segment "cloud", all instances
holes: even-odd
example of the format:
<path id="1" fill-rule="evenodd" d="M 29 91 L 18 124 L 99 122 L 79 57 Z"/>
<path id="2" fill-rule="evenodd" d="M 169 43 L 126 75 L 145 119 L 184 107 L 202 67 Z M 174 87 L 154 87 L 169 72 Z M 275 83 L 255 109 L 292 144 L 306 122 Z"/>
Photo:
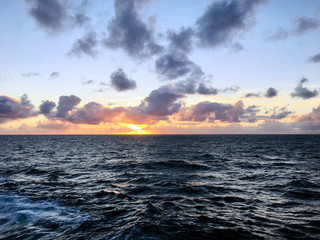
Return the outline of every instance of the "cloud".
<path id="1" fill-rule="evenodd" d="M 248 106 L 245 110 L 245 114 L 247 114 L 240 117 L 243 118 L 247 118 L 247 122 L 253 123 L 259 121 L 257 120 L 261 118 L 261 116 L 257 116 L 257 113 L 261 111 L 260 110 L 257 105 L 250 105 L 252 106 Z"/>
<path id="2" fill-rule="evenodd" d="M 317 90 L 314 90 L 312 91 L 305 87 L 303 87 L 303 84 L 308 81 L 306 78 L 302 78 L 295 89 L 294 90 L 291 94 L 292 97 L 299 97 L 305 99 L 309 99 L 318 96 L 318 94 L 319 94 Z"/>
<path id="3" fill-rule="evenodd" d="M 261 97 L 260 93 L 248 93 L 243 96 L 245 98 L 260 98 Z"/>
<path id="4" fill-rule="evenodd" d="M 268 89 L 264 96 L 268 98 L 272 98 L 276 96 L 277 96 L 278 92 L 275 88 L 271 87 L 269 88 Z"/>
<path id="5" fill-rule="evenodd" d="M 52 113 L 53 103 L 43 102 L 42 113 L 47 113 L 47 118 L 52 119 L 58 119 L 61 121 L 65 121 L 77 124 L 88 124 L 95 125 L 106 122 L 120 123 L 122 122 L 137 123 L 144 123 L 153 124 L 162 120 L 167 121 L 168 117 L 178 112 L 181 106 L 181 102 L 178 100 L 185 96 L 174 93 L 169 89 L 162 86 L 161 88 L 154 90 L 137 106 L 124 108 L 125 107 L 107 107 L 95 102 L 91 102 L 79 108 L 75 108 L 76 104 L 77 106 L 81 99 L 73 95 L 69 96 L 60 96 L 57 112 Z"/>
<path id="6" fill-rule="evenodd" d="M 244 50 L 244 46 L 240 43 L 234 43 L 232 44 L 231 45 L 231 49 L 233 53 L 236 53 L 240 51 Z"/>
<path id="7" fill-rule="evenodd" d="M 320 53 L 318 54 L 317 54 L 309 58 L 308 61 L 316 63 L 320 62 Z"/>
<path id="8" fill-rule="evenodd" d="M 68 54 L 71 55 L 80 57 L 84 54 L 89 56 L 94 57 L 97 55 L 97 51 L 95 49 L 97 45 L 96 33 L 92 31 L 90 32 L 89 32 L 81 38 L 80 38 L 74 43 L 72 48 L 71 49 Z"/>
<path id="9" fill-rule="evenodd" d="M 236 92 L 240 89 L 239 88 L 238 86 L 233 86 L 231 87 L 227 87 L 223 89 L 222 89 L 218 91 L 225 92 Z"/>
<path id="10" fill-rule="evenodd" d="M 218 120 L 224 122 L 240 122 L 239 118 L 245 113 L 244 105 L 242 101 L 239 101 L 232 105 L 230 104 L 226 104 L 215 102 L 211 102 L 207 101 L 205 102 L 201 102 L 189 108 L 183 108 L 176 117 L 177 120 L 183 121 L 206 122 L 212 123 Z"/>
<path id="11" fill-rule="evenodd" d="M 57 108 L 56 117 L 59 118 L 65 118 L 68 116 L 68 112 L 72 110 L 73 110 L 73 108 L 79 104 L 81 100 L 80 98 L 74 95 L 69 95 L 71 96 L 60 96 L 59 101 Z"/>
<path id="12" fill-rule="evenodd" d="M 117 69 L 119 70 L 113 72 L 110 77 L 111 79 L 111 85 L 118 91 L 124 91 L 136 88 L 136 82 L 133 80 L 128 78 L 121 68 Z"/>
<path id="13" fill-rule="evenodd" d="M 163 86 L 158 89 L 152 91 L 141 103 L 141 104 L 135 107 L 126 108 L 126 112 L 122 120 L 124 122 L 128 122 L 136 124 L 153 124 L 159 121 L 168 121 L 169 119 L 168 117 L 174 114 L 179 112 L 182 104 L 179 100 L 184 97 L 182 94 L 173 93 L 171 89 L 166 87 L 167 86 Z"/>
<path id="14" fill-rule="evenodd" d="M 87 0 L 82 0 L 80 1 L 73 1 L 72 3 L 76 5 L 76 7 L 75 5 L 76 10 L 71 17 L 72 22 L 77 26 L 81 26 L 80 27 L 84 26 L 88 23 L 89 23 L 91 19 L 90 18 L 86 13 L 90 12 L 90 9 L 87 8 L 90 6 L 90 2 Z"/>
<path id="15" fill-rule="evenodd" d="M 262 2 L 262 0 L 252 1 L 248 0 L 238 1 L 234 0 L 230 1 L 223 1 L 214 2 L 209 6 L 208 6 L 205 12 L 196 22 L 196 34 L 199 39 L 200 45 L 206 47 L 214 47 L 221 44 L 225 44 L 226 42 L 230 41 L 233 36 L 241 30 L 245 30 L 249 26 L 252 21 L 252 16 L 254 12 L 256 6 Z"/>
<path id="16" fill-rule="evenodd" d="M 238 91 L 238 87 L 227 87 L 223 89 L 219 89 L 214 87 L 210 85 L 211 83 L 210 78 L 209 80 L 204 76 L 202 72 L 194 72 L 194 73 L 190 75 L 187 79 L 179 81 L 175 83 L 163 86 L 169 89 L 173 92 L 179 94 L 190 94 L 211 95 L 216 95 L 221 92 L 227 92 L 229 91 L 234 92 Z"/>
<path id="17" fill-rule="evenodd" d="M 168 116 L 178 112 L 181 106 L 181 103 L 176 101 L 179 99 L 185 97 L 181 94 L 178 94 L 173 92 L 169 89 L 165 87 L 160 87 L 160 88 L 152 91 L 142 102 L 137 108 L 138 111 L 144 114 L 156 116 Z"/>
<path id="18" fill-rule="evenodd" d="M 27 73 L 22 73 L 22 76 L 25 77 L 39 76 L 41 74 L 34 72 L 29 72 Z"/>
<path id="19" fill-rule="evenodd" d="M 164 87 L 160 87 L 159 89 L 153 90 L 138 106 L 123 108 L 125 107 L 107 107 L 95 102 L 91 102 L 79 108 L 74 108 L 80 103 L 81 99 L 73 95 L 67 96 L 60 96 L 56 112 L 52 112 L 55 105 L 53 102 L 45 101 L 40 105 L 40 112 L 45 115 L 48 119 L 52 119 L 70 122 L 76 124 L 88 124 L 95 125 L 106 122 L 121 123 L 121 122 L 130 123 L 144 123 L 153 124 L 162 120 L 167 121 L 168 117 L 178 112 L 181 106 L 181 102 L 178 100 L 184 97 L 182 94 L 177 94 L 173 92 L 168 88 Z"/>
<path id="20" fill-rule="evenodd" d="M 311 31 L 317 29 L 320 25 L 319 21 L 318 20 L 314 18 L 311 18 L 303 16 L 296 19 L 294 26 L 294 33 L 300 35 L 305 33 L 309 31 Z"/>
<path id="21" fill-rule="evenodd" d="M 86 81 L 82 81 L 81 84 L 86 85 L 90 85 L 95 83 L 96 82 L 92 79 L 90 79 Z"/>
<path id="22" fill-rule="evenodd" d="M 142 21 L 139 16 L 137 10 L 148 1 L 120 0 L 115 0 L 114 9 L 115 7 L 115 15 L 109 23 L 108 28 L 108 35 L 104 42 L 106 46 L 112 49 L 116 49 L 120 48 L 124 50 L 128 55 L 142 59 L 159 53 L 162 49 L 162 47 L 156 43 L 153 34 L 152 28 Z"/>
<path id="23" fill-rule="evenodd" d="M 204 83 L 200 83 L 198 89 L 198 93 L 204 95 L 216 95 L 218 93 L 218 89 L 208 86 L 207 87 Z"/>
<path id="24" fill-rule="evenodd" d="M 303 115 L 295 118 L 299 122 L 316 122 L 316 121 L 320 122 L 320 104 L 317 108 L 313 108 L 312 112 L 308 114 Z"/>
<path id="25" fill-rule="evenodd" d="M 275 32 L 271 34 L 271 35 L 267 37 L 267 40 L 276 41 L 284 40 L 288 38 L 289 36 L 289 32 L 282 28 L 280 28 Z"/>
<path id="26" fill-rule="evenodd" d="M 277 107 L 274 107 L 272 110 L 273 113 L 272 114 L 270 117 L 270 119 L 277 119 L 279 120 L 285 118 L 294 112 L 290 111 L 287 111 L 286 106 L 281 108 Z"/>
<path id="27" fill-rule="evenodd" d="M 269 87 L 271 88 L 268 88 L 265 94 L 259 93 L 257 93 L 251 92 L 244 95 L 243 98 L 259 98 L 263 96 L 267 97 L 268 98 L 272 98 L 276 96 L 277 96 L 278 92 L 275 88 Z"/>
<path id="28" fill-rule="evenodd" d="M 191 51 L 192 49 L 192 39 L 194 35 L 194 31 L 190 28 L 182 28 L 179 32 L 169 31 L 168 34 L 168 38 L 170 42 L 170 47 L 171 51 L 181 51 L 185 53 L 187 53 Z"/>
<path id="29" fill-rule="evenodd" d="M 64 22 L 67 17 L 66 8 L 60 1 L 56 0 L 32 0 L 30 1 L 26 1 L 31 4 L 30 14 L 36 21 L 39 25 L 43 27 L 52 31 L 57 31 L 62 29 L 64 24 Z"/>
<path id="30" fill-rule="evenodd" d="M 39 107 L 40 111 L 40 113 L 46 116 L 49 116 L 52 110 L 55 108 L 56 104 L 53 102 L 49 100 L 45 100 L 47 101 L 42 101 L 42 103 Z"/>
<path id="31" fill-rule="evenodd" d="M 78 109 L 77 110 L 72 112 L 66 119 L 68 121 L 77 124 L 86 124 L 97 125 L 101 123 L 102 122 L 119 122 L 121 119 L 125 111 L 125 109 L 121 107 L 111 108 L 107 108 L 102 105 L 98 103 L 92 102 L 90 102 L 83 107 Z"/>
<path id="32" fill-rule="evenodd" d="M 266 37 L 267 40 L 276 41 L 285 40 L 290 36 L 298 35 L 302 35 L 306 33 L 316 29 L 320 27 L 320 22 L 316 19 L 303 16 L 298 18 L 293 22 L 292 30 L 287 30 L 283 28 L 279 28 L 278 30 Z"/>
<path id="33" fill-rule="evenodd" d="M 56 78 L 60 77 L 60 74 L 57 72 L 52 72 L 50 75 L 51 78 Z"/>
<path id="34" fill-rule="evenodd" d="M 0 95 L 0 124 L 11 120 L 22 119 L 28 118 L 31 117 L 35 116 L 38 114 L 34 111 L 34 107 L 30 102 L 27 95 L 25 94 L 18 100 L 4 95 Z"/>
<path id="35" fill-rule="evenodd" d="M 85 25 L 86 23 L 90 21 L 90 18 L 84 13 L 77 13 L 73 16 L 74 22 L 75 24 L 81 26 Z"/>
<path id="36" fill-rule="evenodd" d="M 299 122 L 293 123 L 291 124 L 294 130 L 295 129 L 299 129 L 300 132 L 304 133 L 315 134 L 319 134 L 320 132 L 320 122 L 318 121 L 314 122 Z"/>
<path id="37" fill-rule="evenodd" d="M 189 60 L 185 54 L 176 52 L 172 52 L 164 55 L 157 59 L 155 64 L 156 70 L 157 73 L 165 77 L 165 79 L 169 80 L 173 80 L 187 75 L 187 74 L 192 73 L 202 74 L 202 70 L 196 64 Z"/>

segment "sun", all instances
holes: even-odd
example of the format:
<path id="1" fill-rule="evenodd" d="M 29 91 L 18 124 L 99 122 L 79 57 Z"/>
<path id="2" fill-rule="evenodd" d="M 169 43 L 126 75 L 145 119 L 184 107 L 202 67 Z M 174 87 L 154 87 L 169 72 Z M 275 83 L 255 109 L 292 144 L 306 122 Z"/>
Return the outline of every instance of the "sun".
<path id="1" fill-rule="evenodd" d="M 128 128 L 132 130 L 131 132 L 125 133 L 123 134 L 136 134 L 140 135 L 145 134 L 150 134 L 150 133 L 142 129 L 146 127 L 146 125 L 144 124 L 138 125 L 132 124 L 128 124 L 122 123 L 121 125 Z"/>

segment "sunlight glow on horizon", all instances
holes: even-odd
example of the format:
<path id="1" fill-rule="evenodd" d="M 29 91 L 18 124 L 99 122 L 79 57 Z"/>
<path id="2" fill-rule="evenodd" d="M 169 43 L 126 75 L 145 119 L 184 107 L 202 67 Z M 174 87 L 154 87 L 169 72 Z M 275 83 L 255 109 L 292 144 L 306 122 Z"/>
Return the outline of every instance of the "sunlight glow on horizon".
<path id="1" fill-rule="evenodd" d="M 144 124 L 139 125 L 131 124 L 120 123 L 122 124 L 119 124 L 130 129 L 134 131 L 132 131 L 127 133 L 119 133 L 122 134 L 135 134 L 139 135 L 148 134 L 152 134 L 149 132 L 142 129 L 148 126 Z"/>

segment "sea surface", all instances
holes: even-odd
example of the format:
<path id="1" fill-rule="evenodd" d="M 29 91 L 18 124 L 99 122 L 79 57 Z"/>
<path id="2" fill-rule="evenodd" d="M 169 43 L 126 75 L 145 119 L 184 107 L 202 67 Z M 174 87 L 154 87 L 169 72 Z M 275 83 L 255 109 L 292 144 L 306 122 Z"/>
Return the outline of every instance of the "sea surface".
<path id="1" fill-rule="evenodd" d="M 107 240 L 134 239 L 313 239 L 320 239 L 320 135 L 168 135 L 166 136 L 0 136 L 0 239 L 103 239 Z"/>

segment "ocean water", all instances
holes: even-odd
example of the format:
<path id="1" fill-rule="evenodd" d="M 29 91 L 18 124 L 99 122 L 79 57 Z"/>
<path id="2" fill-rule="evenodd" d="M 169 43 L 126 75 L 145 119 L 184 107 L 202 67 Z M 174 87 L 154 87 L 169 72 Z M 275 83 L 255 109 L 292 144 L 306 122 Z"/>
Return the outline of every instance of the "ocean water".
<path id="1" fill-rule="evenodd" d="M 108 240 L 129 239 L 320 239 L 320 135 L 191 135 L 189 136 L 0 136 L 0 239 L 104 239 Z"/>

